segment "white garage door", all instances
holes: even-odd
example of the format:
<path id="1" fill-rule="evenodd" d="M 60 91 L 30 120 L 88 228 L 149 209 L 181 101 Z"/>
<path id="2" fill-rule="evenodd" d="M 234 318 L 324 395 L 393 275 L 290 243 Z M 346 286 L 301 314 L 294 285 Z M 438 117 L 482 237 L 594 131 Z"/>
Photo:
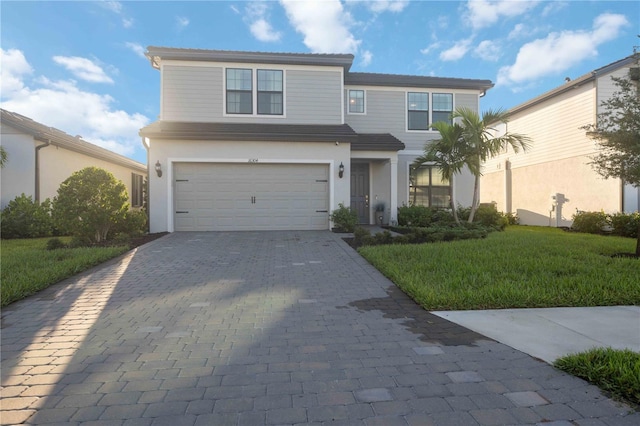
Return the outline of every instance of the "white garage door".
<path id="1" fill-rule="evenodd" d="M 174 168 L 174 198 L 175 202 L 174 223 L 176 231 L 279 230 L 323 230 L 329 228 L 329 198 L 328 165 L 308 164 L 184 163 L 175 163 Z"/>

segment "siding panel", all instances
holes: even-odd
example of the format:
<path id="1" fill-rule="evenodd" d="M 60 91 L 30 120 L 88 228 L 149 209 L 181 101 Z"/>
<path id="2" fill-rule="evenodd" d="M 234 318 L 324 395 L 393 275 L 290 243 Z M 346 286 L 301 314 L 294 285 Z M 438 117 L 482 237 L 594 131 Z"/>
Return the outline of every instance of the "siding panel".
<path id="1" fill-rule="evenodd" d="M 223 85 L 222 78 L 222 67 L 197 67 L 166 65 L 163 67 L 162 84 L 162 119 L 170 121 L 195 121 L 199 122 L 218 121 L 222 116 L 223 98 L 222 89 Z"/>

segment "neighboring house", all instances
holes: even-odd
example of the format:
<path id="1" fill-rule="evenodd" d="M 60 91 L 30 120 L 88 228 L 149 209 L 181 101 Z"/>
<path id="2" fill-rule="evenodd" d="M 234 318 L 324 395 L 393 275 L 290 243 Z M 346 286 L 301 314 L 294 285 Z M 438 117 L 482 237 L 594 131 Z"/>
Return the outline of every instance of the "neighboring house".
<path id="1" fill-rule="evenodd" d="M 453 194 L 449 193 L 448 183 L 441 181 L 437 172 L 427 167 L 412 172 L 410 165 L 423 151 L 425 143 L 438 137 L 439 133 L 428 128 L 436 120 L 450 120 L 449 114 L 459 105 L 479 110 L 479 99 L 494 84 L 483 80 L 376 74 L 349 72 L 354 55 L 247 52 L 150 47 L 146 54 L 153 68 L 160 70 L 160 119 L 139 132 L 148 151 L 151 231 L 270 230 L 286 229 L 309 230 L 330 228 L 329 214 L 341 204 L 352 207 L 358 214 L 360 223 L 373 224 L 382 216 L 384 222 L 395 222 L 399 205 L 412 203 L 447 207 L 451 196 L 460 204 L 471 205 L 473 180 L 468 172 L 455 177 Z M 384 212 L 376 211 L 384 203 Z"/>
<path id="2" fill-rule="evenodd" d="M 75 172 L 91 165 L 107 170 L 126 185 L 131 207 L 143 207 L 143 182 L 147 174 L 147 169 L 145 165 L 85 141 L 79 137 L 74 137 L 59 130 L 34 121 L 20 114 L 0 109 L 0 131 L 1 143 L 7 153 L 7 162 L 1 170 L 1 207 L 4 208 L 12 200 L 23 193 L 41 202 L 48 198 L 52 200 L 56 195 L 60 184 Z"/>
<path id="3" fill-rule="evenodd" d="M 500 125 L 503 130 L 528 135 L 532 140 L 532 146 L 524 153 L 514 154 L 511 149 L 485 163 L 481 184 L 481 202 L 494 202 L 501 211 L 516 213 L 521 224 L 558 227 L 571 225 L 573 215 L 578 211 L 632 212 L 640 209 L 640 190 L 615 178 L 604 179 L 589 164 L 598 150 L 596 143 L 588 136 L 582 126 L 596 123 L 598 113 L 602 112 L 601 103 L 610 97 L 616 89 L 610 77 L 628 76 L 630 67 L 638 67 L 632 57 L 628 57 L 573 80 L 568 80 L 561 86 L 511 109 L 509 123 Z"/>

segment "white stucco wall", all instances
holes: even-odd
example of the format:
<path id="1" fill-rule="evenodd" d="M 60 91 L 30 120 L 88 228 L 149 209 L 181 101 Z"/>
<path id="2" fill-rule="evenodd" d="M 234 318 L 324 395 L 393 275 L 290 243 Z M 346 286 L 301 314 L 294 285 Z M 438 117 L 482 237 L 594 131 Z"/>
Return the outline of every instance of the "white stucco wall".
<path id="1" fill-rule="evenodd" d="M 299 163 L 328 164 L 330 173 L 330 192 L 329 197 L 330 211 L 336 209 L 339 203 L 350 206 L 350 145 L 343 143 L 338 145 L 334 142 L 318 143 L 270 142 L 207 141 L 161 140 L 150 139 L 149 161 L 153 164 L 160 160 L 164 174 L 159 179 L 153 171 L 149 179 L 150 215 L 150 232 L 173 232 L 173 181 L 172 164 L 179 162 L 233 162 L 244 164 L 251 162 L 264 163 Z M 338 177 L 338 168 L 341 162 L 345 167 L 343 179 Z"/>
<path id="2" fill-rule="evenodd" d="M 1 194 L 0 208 L 4 208 L 12 200 L 23 193 L 28 196 L 34 197 L 35 187 L 35 144 L 32 137 L 16 131 L 8 126 L 4 125 L 0 127 L 1 133 L 1 144 L 7 153 L 7 161 L 5 165 L 1 170 Z"/>

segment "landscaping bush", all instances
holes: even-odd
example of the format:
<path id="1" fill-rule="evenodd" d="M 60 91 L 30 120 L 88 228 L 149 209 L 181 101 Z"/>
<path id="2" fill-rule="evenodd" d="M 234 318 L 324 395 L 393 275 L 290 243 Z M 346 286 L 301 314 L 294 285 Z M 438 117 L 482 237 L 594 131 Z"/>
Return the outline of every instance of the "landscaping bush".
<path id="1" fill-rule="evenodd" d="M 145 212 L 141 210 L 129 210 L 124 215 L 122 219 L 115 224 L 111 231 L 112 235 L 125 234 L 131 237 L 137 237 L 147 233 L 147 216 Z"/>
<path id="2" fill-rule="evenodd" d="M 330 216 L 331 219 L 338 230 L 346 232 L 353 232 L 358 222 L 357 213 L 350 208 L 349 207 L 345 207 L 343 203 L 339 203 L 339 208 L 333 211 Z"/>
<path id="3" fill-rule="evenodd" d="M 498 230 L 502 230 L 513 222 L 517 221 L 517 219 L 512 213 L 506 214 L 499 212 L 493 204 L 489 205 L 483 204 L 478 207 L 475 214 L 473 223 L 481 224 L 488 227 L 492 227 Z M 469 206 L 458 210 L 458 215 L 461 221 L 467 222 L 471 209 Z"/>
<path id="4" fill-rule="evenodd" d="M 410 206 L 404 205 L 398 208 L 398 226 L 427 227 L 435 223 L 453 223 L 454 221 L 453 216 L 449 210 L 440 208 L 428 207 L 417 205 L 412 205 Z"/>
<path id="5" fill-rule="evenodd" d="M 612 227 L 612 234 L 619 236 L 634 238 L 637 238 L 638 234 L 638 229 L 640 226 L 640 213 L 638 212 L 628 214 L 622 213 L 616 213 L 610 216 L 610 223 Z"/>
<path id="6" fill-rule="evenodd" d="M 605 228 L 610 225 L 609 216 L 602 211 L 600 212 L 578 212 L 572 216 L 573 222 L 571 229 L 577 232 L 595 234 L 602 234 Z"/>
<path id="7" fill-rule="evenodd" d="M 33 200 L 31 196 L 27 196 L 23 193 L 10 202 L 2 211 L 1 216 L 1 232 L 2 238 L 8 239 L 17 238 L 34 238 L 51 236 L 53 233 L 53 221 L 51 215 L 51 201 L 47 199 L 41 203 Z"/>
<path id="8" fill-rule="evenodd" d="M 125 185 L 107 171 L 96 167 L 88 167 L 73 174 L 61 184 L 53 203 L 53 217 L 56 224 L 62 232 L 90 242 L 100 242 L 106 240 L 113 227 L 124 220 L 128 210 L 128 197 Z"/>
<path id="9" fill-rule="evenodd" d="M 48 240 L 46 244 L 46 250 L 55 250 L 65 248 L 67 248 L 67 246 L 63 241 L 58 238 L 53 238 L 49 240 Z"/>

